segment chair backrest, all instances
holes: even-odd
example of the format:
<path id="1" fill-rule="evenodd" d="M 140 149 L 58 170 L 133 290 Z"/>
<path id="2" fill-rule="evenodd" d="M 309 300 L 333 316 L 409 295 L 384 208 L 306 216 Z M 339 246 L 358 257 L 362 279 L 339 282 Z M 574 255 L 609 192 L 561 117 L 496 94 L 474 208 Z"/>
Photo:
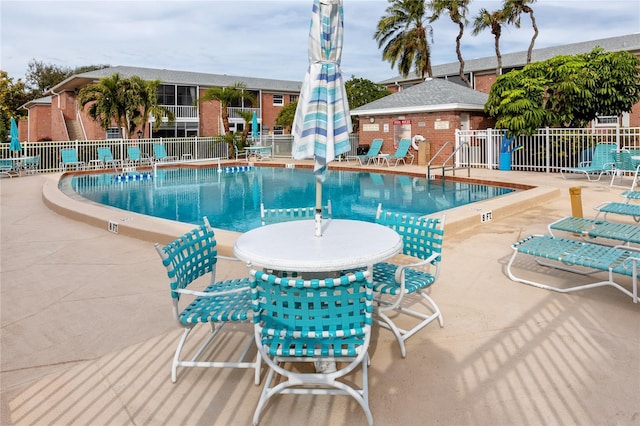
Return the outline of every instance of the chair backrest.
<path id="1" fill-rule="evenodd" d="M 77 151 L 74 149 L 61 149 L 60 154 L 61 152 L 61 159 L 63 163 L 77 163 L 78 161 Z"/>
<path id="2" fill-rule="evenodd" d="M 438 267 L 441 260 L 442 246 L 444 231 L 445 214 L 440 218 L 431 218 L 414 216 L 382 210 L 382 206 L 379 204 L 376 216 L 376 223 L 389 227 L 398 233 L 403 238 L 403 254 L 424 260 L 437 253 L 437 257 L 430 263 Z"/>
<path id="3" fill-rule="evenodd" d="M 111 162 L 114 160 L 112 152 L 110 147 L 98 147 L 97 150 L 98 160 L 99 160 L 106 163 L 107 162 Z"/>
<path id="4" fill-rule="evenodd" d="M 383 139 L 373 139 L 371 145 L 369 149 L 365 155 L 367 157 L 374 157 L 378 156 L 382 147 L 383 143 Z"/>
<path id="5" fill-rule="evenodd" d="M 613 151 L 612 156 L 613 160 L 615 164 L 615 170 L 631 171 L 635 171 L 636 167 L 634 165 L 632 158 L 631 152 L 627 150 L 623 149 L 621 150 L 617 150 Z"/>
<path id="6" fill-rule="evenodd" d="M 130 160 L 134 160 L 134 161 L 142 159 L 141 158 L 141 152 L 140 147 L 136 146 L 128 146 L 127 149 L 128 156 Z"/>
<path id="7" fill-rule="evenodd" d="M 402 158 L 406 157 L 408 152 L 411 145 L 411 140 L 409 139 L 401 139 L 398 144 L 398 146 L 395 153 L 390 157 L 395 158 Z"/>
<path id="8" fill-rule="evenodd" d="M 158 159 L 163 159 L 167 157 L 167 153 L 165 148 L 164 145 L 160 144 L 153 144 L 153 147 L 154 157 Z"/>
<path id="9" fill-rule="evenodd" d="M 272 356 L 280 349 L 287 352 L 287 356 L 355 356 L 358 344 L 367 344 L 372 322 L 373 300 L 372 282 L 368 271 L 360 271 L 335 278 L 321 278 L 308 280 L 291 278 L 282 278 L 268 274 L 263 271 L 250 270 L 252 300 L 254 313 L 254 323 L 262 327 L 261 332 L 263 336 L 270 335 L 298 338 L 302 340 L 300 344 L 285 348 L 276 344 L 270 346 Z M 335 347 L 335 353 L 329 354 L 314 353 L 318 349 L 312 344 L 302 344 L 310 339 L 320 340 L 340 337 L 342 344 Z M 345 341 L 346 336 L 351 342 Z"/>
<path id="10" fill-rule="evenodd" d="M 305 207 L 283 208 L 266 209 L 263 203 L 260 204 L 261 220 L 262 225 L 281 222 L 299 220 L 314 219 L 315 215 L 315 207 Z M 331 200 L 328 200 L 327 205 L 323 207 L 323 218 L 330 219 L 332 216 Z"/>
<path id="11" fill-rule="evenodd" d="M 31 167 L 38 166 L 40 162 L 40 155 L 36 155 L 34 156 L 26 157 L 23 163 L 25 167 Z"/>
<path id="12" fill-rule="evenodd" d="M 614 144 L 604 143 L 602 144 L 597 144 L 594 150 L 591 165 L 592 168 L 597 168 L 605 170 L 611 169 L 613 165 L 612 151 L 616 150 L 617 146 Z"/>
<path id="13" fill-rule="evenodd" d="M 217 251 L 215 235 L 206 217 L 204 217 L 204 224 L 190 231 L 163 247 L 156 243 L 156 249 L 162 259 L 163 264 L 167 269 L 167 274 L 170 280 L 171 294 L 175 301 L 179 300 L 181 294 L 174 290 L 184 289 L 198 278 L 208 273 L 214 274 L 217 261 Z"/>

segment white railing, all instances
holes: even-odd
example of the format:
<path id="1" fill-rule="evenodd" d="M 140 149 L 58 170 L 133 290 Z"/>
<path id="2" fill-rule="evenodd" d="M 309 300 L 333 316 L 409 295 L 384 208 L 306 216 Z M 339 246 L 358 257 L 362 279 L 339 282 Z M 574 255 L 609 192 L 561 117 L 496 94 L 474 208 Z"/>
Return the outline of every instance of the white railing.
<path id="1" fill-rule="evenodd" d="M 242 118 L 240 114 L 238 113 L 241 111 L 245 111 L 253 113 L 255 112 L 258 118 L 259 118 L 261 113 L 260 108 L 254 108 L 232 107 L 228 107 L 227 109 L 229 118 Z"/>
<path id="2" fill-rule="evenodd" d="M 573 128 L 569 129 L 557 128 L 543 128 L 533 135 L 516 137 L 509 148 L 522 147 L 511 152 L 511 169 L 526 171 L 557 172 L 564 167 L 576 167 L 580 161 L 583 151 L 600 143 L 613 143 L 619 148 L 640 149 L 640 128 L 599 128 Z M 468 164 L 472 167 L 483 168 L 498 168 L 502 141 L 504 131 L 496 129 L 485 129 L 487 130 L 456 131 L 455 147 L 467 142 L 470 148 L 463 147 L 460 154 L 456 159 L 457 166 Z"/>
<path id="3" fill-rule="evenodd" d="M 177 120 L 181 118 L 198 118 L 198 106 L 187 106 L 165 105 L 162 106 L 173 112 Z"/>

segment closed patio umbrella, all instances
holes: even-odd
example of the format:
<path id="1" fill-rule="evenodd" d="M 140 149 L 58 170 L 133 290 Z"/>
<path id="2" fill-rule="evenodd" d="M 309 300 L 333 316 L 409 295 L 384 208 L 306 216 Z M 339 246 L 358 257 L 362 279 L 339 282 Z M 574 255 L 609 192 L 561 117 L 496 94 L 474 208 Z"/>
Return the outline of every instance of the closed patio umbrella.
<path id="1" fill-rule="evenodd" d="M 11 138 L 10 147 L 10 151 L 21 151 L 22 149 L 21 144 L 19 138 L 19 132 L 16 120 L 12 116 L 10 119 L 10 134 Z"/>
<path id="2" fill-rule="evenodd" d="M 316 179 L 316 211 L 315 215 L 316 225 L 315 236 L 321 236 L 322 192 L 322 183 L 325 179 L 328 164 L 338 156 L 350 150 L 349 134 L 351 130 L 351 122 L 347 97 L 340 65 L 343 41 L 343 0 L 314 0 L 312 11 L 308 48 L 309 58 L 309 66 L 303 84 L 294 120 L 292 154 L 294 159 L 315 158 L 314 171 Z"/>
<path id="3" fill-rule="evenodd" d="M 258 138 L 259 136 L 258 125 L 258 121 L 256 112 L 254 110 L 253 114 L 251 126 L 252 126 L 252 131 L 251 135 L 254 140 Z"/>

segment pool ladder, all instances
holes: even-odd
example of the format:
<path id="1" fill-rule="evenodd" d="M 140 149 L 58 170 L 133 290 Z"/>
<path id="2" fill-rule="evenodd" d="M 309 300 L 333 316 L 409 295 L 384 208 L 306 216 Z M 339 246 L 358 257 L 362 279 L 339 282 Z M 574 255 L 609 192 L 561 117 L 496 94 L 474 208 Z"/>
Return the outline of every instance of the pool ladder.
<path id="1" fill-rule="evenodd" d="M 470 169 L 471 171 L 470 162 L 467 155 L 467 162 L 459 161 L 458 163 L 458 167 L 456 167 L 456 157 L 459 151 L 464 147 L 469 148 L 468 142 L 464 142 L 457 147 L 444 161 L 441 165 L 433 166 L 432 164 L 441 152 L 449 145 L 454 144 L 450 141 L 446 141 L 443 145 L 430 160 L 427 165 L 427 170 L 426 177 L 428 181 L 436 175 L 431 171 L 434 169 L 442 169 L 442 179 L 445 179 L 445 171 L 452 171 L 454 177 L 456 169 L 467 169 L 467 174 L 470 178 Z"/>

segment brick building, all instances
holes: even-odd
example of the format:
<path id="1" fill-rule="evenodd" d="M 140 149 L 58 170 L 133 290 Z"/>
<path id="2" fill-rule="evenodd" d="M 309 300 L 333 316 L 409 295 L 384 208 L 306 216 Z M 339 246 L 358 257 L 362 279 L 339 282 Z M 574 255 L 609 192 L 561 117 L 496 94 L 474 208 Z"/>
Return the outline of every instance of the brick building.
<path id="1" fill-rule="evenodd" d="M 284 134 L 287 130 L 277 126 L 275 122 L 278 114 L 284 105 L 297 100 L 301 88 L 302 82 L 168 70 L 118 66 L 88 72 L 71 76 L 51 89 L 49 96 L 28 102 L 23 106 L 28 110 L 27 141 L 48 140 L 96 140 L 117 137 L 121 134 L 117 128 L 103 129 L 84 112 L 78 109 L 77 94 L 80 89 L 99 80 L 117 73 L 124 79 L 135 75 L 147 81 L 160 80 L 161 84 L 158 91 L 160 103 L 174 112 L 176 119 L 173 124 L 163 123 L 158 130 L 153 130 L 152 122 L 146 124 L 142 137 L 165 137 L 216 136 L 224 133 L 219 102 L 213 101 L 199 103 L 198 99 L 211 87 L 225 87 L 240 83 L 246 84 L 247 89 L 257 100 L 257 105 L 252 105 L 246 100 L 229 108 L 230 130 L 240 132 L 247 124 L 237 112 L 243 110 L 257 113 L 261 134 Z"/>

